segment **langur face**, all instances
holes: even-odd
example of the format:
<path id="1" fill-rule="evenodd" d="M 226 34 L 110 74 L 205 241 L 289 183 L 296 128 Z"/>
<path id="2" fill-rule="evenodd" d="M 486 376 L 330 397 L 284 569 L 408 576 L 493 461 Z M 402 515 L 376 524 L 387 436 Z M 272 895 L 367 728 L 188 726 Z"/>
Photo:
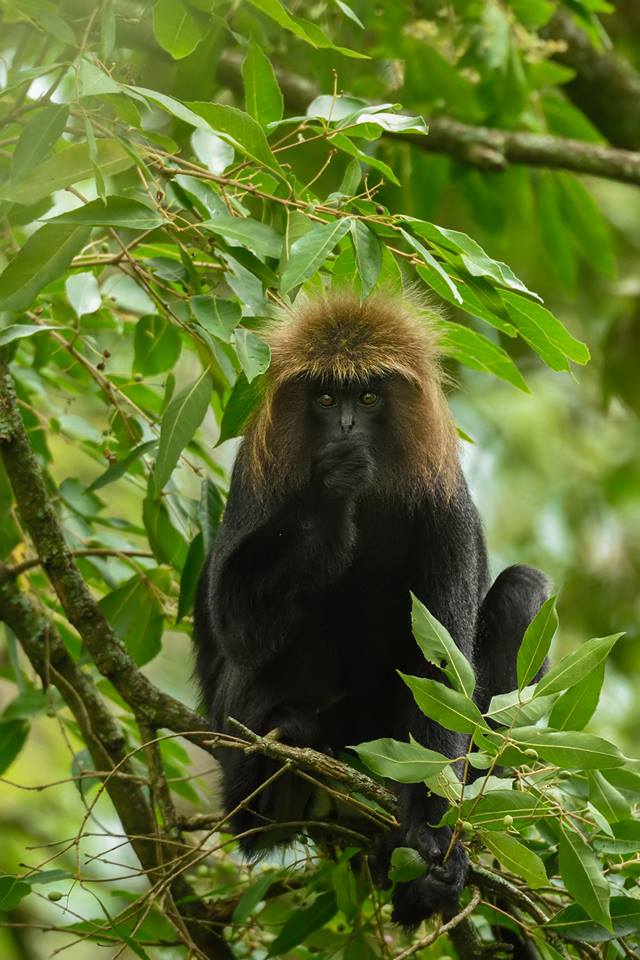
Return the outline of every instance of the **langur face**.
<path id="1" fill-rule="evenodd" d="M 314 426 L 316 434 L 324 441 L 352 438 L 358 442 L 372 441 L 379 430 L 385 418 L 385 384 L 383 379 L 375 378 L 366 382 L 356 381 L 340 382 L 334 381 L 312 382 L 308 391 L 308 411 Z"/>

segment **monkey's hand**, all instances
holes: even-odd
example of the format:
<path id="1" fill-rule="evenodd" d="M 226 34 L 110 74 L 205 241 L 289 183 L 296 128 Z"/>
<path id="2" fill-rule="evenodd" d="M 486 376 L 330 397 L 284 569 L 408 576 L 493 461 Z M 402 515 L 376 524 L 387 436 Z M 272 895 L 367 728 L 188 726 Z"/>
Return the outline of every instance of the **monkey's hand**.
<path id="1" fill-rule="evenodd" d="M 388 868 L 391 849 L 401 845 L 416 849 L 429 868 L 426 874 L 411 881 L 398 883 L 393 894 L 393 920 L 411 930 L 438 911 L 451 916 L 455 911 L 459 897 L 465 885 L 468 871 L 468 859 L 460 843 L 456 843 L 445 860 L 450 845 L 451 833 L 449 827 L 433 828 L 425 824 L 408 829 L 404 837 L 396 835 L 383 853 L 379 861 L 373 864 L 374 876 L 379 885 L 384 885 L 383 871 Z"/>
<path id="2" fill-rule="evenodd" d="M 366 443 L 354 437 L 346 437 L 337 440 L 333 440 L 326 444 L 315 459 L 312 466 L 313 476 L 322 491 L 340 499 L 354 497 L 365 487 L 372 483 L 374 476 L 374 461 Z"/>

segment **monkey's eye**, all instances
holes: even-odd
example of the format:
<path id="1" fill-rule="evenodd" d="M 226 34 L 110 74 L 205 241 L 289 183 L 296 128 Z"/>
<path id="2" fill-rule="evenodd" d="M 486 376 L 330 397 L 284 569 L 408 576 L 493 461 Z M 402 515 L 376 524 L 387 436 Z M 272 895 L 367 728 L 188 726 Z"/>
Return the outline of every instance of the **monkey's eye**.
<path id="1" fill-rule="evenodd" d="M 376 393 L 369 391 L 364 391 L 359 398 L 359 403 L 365 406 L 372 406 L 376 403 L 378 399 L 378 395 Z"/>
<path id="2" fill-rule="evenodd" d="M 334 396 L 325 393 L 321 395 L 316 399 L 319 405 L 326 408 L 335 405 L 336 401 Z"/>

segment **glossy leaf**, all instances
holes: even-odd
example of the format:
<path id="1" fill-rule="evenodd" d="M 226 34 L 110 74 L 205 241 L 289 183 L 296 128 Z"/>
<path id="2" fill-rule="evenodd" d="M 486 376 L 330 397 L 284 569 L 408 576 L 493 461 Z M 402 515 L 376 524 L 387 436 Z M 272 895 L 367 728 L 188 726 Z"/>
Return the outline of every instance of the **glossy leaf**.
<path id="1" fill-rule="evenodd" d="M 569 360 L 585 365 L 590 358 L 590 353 L 586 345 L 572 336 L 559 320 L 543 306 L 511 292 L 503 291 L 501 295 L 506 307 L 511 321 L 521 335 L 549 366 L 555 370 L 569 369 Z"/>
<path id="2" fill-rule="evenodd" d="M 174 366 L 181 352 L 181 340 L 179 332 L 170 321 L 156 314 L 143 316 L 136 325 L 134 340 L 134 357 L 133 368 L 149 376 L 169 370 Z"/>
<path id="3" fill-rule="evenodd" d="M 24 719 L 10 719 L 0 721 L 0 774 L 3 774 L 9 767 L 20 753 L 27 740 L 29 732 L 29 725 Z"/>
<path id="4" fill-rule="evenodd" d="M 101 609 L 119 638 L 138 665 L 143 665 L 155 657 L 160 650 L 163 626 L 163 613 L 160 598 L 161 594 L 155 582 L 158 578 L 161 585 L 167 576 L 162 571 L 156 570 L 134 575 L 123 585 L 105 596 L 99 603 Z"/>
<path id="5" fill-rule="evenodd" d="M 406 743 L 389 738 L 382 738 L 351 747 L 365 764 L 378 775 L 403 783 L 418 783 L 438 774 L 452 762 L 448 758 L 415 742 Z"/>
<path id="6" fill-rule="evenodd" d="M 161 46 L 176 60 L 181 59 L 191 54 L 203 37 L 198 24 L 187 7 L 179 0 L 157 0 L 154 7 L 153 16 L 153 28 L 156 38 Z"/>
<path id="7" fill-rule="evenodd" d="M 400 673 L 401 677 L 410 689 L 419 708 L 428 717 L 447 729 L 465 733 L 473 733 L 477 726 L 486 726 L 482 716 L 474 702 L 465 695 L 454 690 L 435 680 L 411 676 Z"/>
<path id="8" fill-rule="evenodd" d="M 560 696 L 553 707 L 549 719 L 549 725 L 558 730 L 581 730 L 591 718 L 597 706 L 605 675 L 605 663 L 603 662 Z"/>
<path id="9" fill-rule="evenodd" d="M 51 282 L 63 274 L 74 256 L 79 252 L 88 240 L 90 228 L 82 226 L 46 224 L 33 234 L 6 267 L 0 277 L 0 309 L 20 311 L 29 308 L 40 291 Z"/>
<path id="10" fill-rule="evenodd" d="M 571 904 L 554 915 L 545 927 L 554 930 L 568 940 L 579 943 L 597 943 L 628 936 L 640 932 L 640 901 L 636 898 L 624 896 L 616 896 L 611 898 L 609 906 L 612 925 L 610 929 L 594 922 L 583 908 L 577 904 Z"/>
<path id="11" fill-rule="evenodd" d="M 543 862 L 538 855 L 527 847 L 519 840 L 510 834 L 498 832 L 487 832 L 483 837 L 483 842 L 489 850 L 498 860 L 507 871 L 520 877 L 533 889 L 549 884 Z"/>
<path id="12" fill-rule="evenodd" d="M 527 628 L 517 654 L 517 672 L 518 686 L 520 691 L 531 682 L 542 666 L 547 655 L 558 627 L 558 619 L 556 609 L 557 596 L 552 596 L 546 600 Z"/>
<path id="13" fill-rule="evenodd" d="M 188 104 L 189 109 L 204 120 L 210 128 L 228 142 L 238 151 L 252 160 L 267 167 L 279 175 L 283 174 L 282 168 L 271 150 L 264 132 L 259 123 L 248 114 L 234 107 L 223 104 L 196 101 Z"/>
<path id="14" fill-rule="evenodd" d="M 248 52 L 243 64 L 242 71 L 246 108 L 248 113 L 263 126 L 281 119 L 284 111 L 284 103 L 282 94 L 272 66 L 270 62 L 259 45 L 252 40 L 249 45 Z"/>
<path id="15" fill-rule="evenodd" d="M 298 286 L 310 277 L 319 269 L 338 243 L 350 229 L 351 222 L 349 218 L 341 218 L 313 228 L 293 243 L 281 278 L 280 289 L 285 293 Z"/>
<path id="16" fill-rule="evenodd" d="M 591 848 L 577 832 L 563 827 L 560 834 L 559 855 L 560 873 L 567 888 L 577 902 L 595 922 L 611 930 L 612 924 L 609 908 L 610 891 L 608 882 L 602 874 L 599 864 Z"/>
<path id="17" fill-rule="evenodd" d="M 164 218 L 158 211 L 136 200 L 118 196 L 108 196 L 105 202 L 99 199 L 90 202 L 47 221 L 53 223 L 82 224 L 92 226 L 109 226 L 144 231 L 150 230 L 160 226 L 164 223 Z"/>
<path id="18" fill-rule="evenodd" d="M 168 480 L 184 447 L 192 440 L 196 430 L 200 425 L 208 409 L 212 390 L 211 376 L 208 369 L 205 369 L 198 378 L 180 392 L 168 405 L 162 417 L 159 448 L 154 473 L 155 490 L 160 491 Z"/>
<path id="19" fill-rule="evenodd" d="M 359 277 L 361 284 L 361 294 L 363 299 L 369 295 L 377 283 L 380 273 L 382 262 L 382 253 L 380 241 L 371 228 L 364 222 L 360 220 L 353 220 L 351 224 L 351 234 Z"/>
<path id="20" fill-rule="evenodd" d="M 78 317 L 93 313 L 101 307 L 102 300 L 97 281 L 93 273 L 89 271 L 85 272 L 75 273 L 68 277 L 65 283 L 65 288 L 68 300 Z"/>
<path id="21" fill-rule="evenodd" d="M 443 353 L 474 369 L 493 374 L 525 392 L 530 393 L 529 389 L 517 366 L 504 349 L 471 328 L 449 321 L 441 327 L 440 342 Z"/>
<path id="22" fill-rule="evenodd" d="M 544 676 L 540 680 L 536 686 L 535 697 L 565 690 L 573 686 L 597 668 L 605 661 L 616 642 L 623 634 L 619 633 L 607 637 L 590 639 L 575 651 L 564 658 Z"/>
<path id="23" fill-rule="evenodd" d="M 13 152 L 10 171 L 10 179 L 15 182 L 24 177 L 48 156 L 53 146 L 60 138 L 65 129 L 69 113 L 69 106 L 58 104 L 50 104 L 43 109 L 37 112 L 25 125 Z"/>
<path id="24" fill-rule="evenodd" d="M 415 638 L 423 654 L 428 661 L 441 669 L 456 690 L 471 698 L 475 687 L 475 677 L 472 666 L 466 659 L 444 626 L 437 621 L 418 598 L 412 595 L 412 627 Z"/>
<path id="25" fill-rule="evenodd" d="M 11 202 L 30 205 L 65 187 L 94 177 L 94 167 L 88 143 L 76 143 L 67 147 L 41 163 L 17 181 L 0 186 L 0 198 Z M 96 146 L 97 152 L 96 161 L 104 178 L 130 168 L 134 162 L 133 158 L 116 139 L 100 139 Z"/>
<path id="26" fill-rule="evenodd" d="M 232 246 L 247 247 L 260 255 L 276 258 L 280 256 L 282 247 L 282 238 L 273 228 L 250 217 L 242 218 L 219 214 L 215 218 L 203 221 L 200 226 L 207 231 L 220 236 Z"/>
<path id="27" fill-rule="evenodd" d="M 534 748 L 542 758 L 562 768 L 588 770 L 621 766 L 625 763 L 625 759 L 617 747 L 600 737 L 576 731 L 557 731 L 532 726 L 513 729 L 510 733 L 512 740 L 523 749 Z"/>
<path id="28" fill-rule="evenodd" d="M 252 331 L 238 326 L 234 332 L 234 340 L 239 361 L 248 383 L 252 382 L 256 377 L 264 373 L 269 366 L 271 354 L 268 344 Z"/>

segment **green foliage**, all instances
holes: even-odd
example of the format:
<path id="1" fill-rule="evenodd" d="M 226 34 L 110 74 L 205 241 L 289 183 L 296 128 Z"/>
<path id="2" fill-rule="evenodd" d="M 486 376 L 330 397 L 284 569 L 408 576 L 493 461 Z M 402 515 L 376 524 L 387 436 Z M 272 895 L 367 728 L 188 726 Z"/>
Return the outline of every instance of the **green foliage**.
<path id="1" fill-rule="evenodd" d="M 64 706 L 59 665 L 45 656 L 47 691 L 41 690 L 8 625 L 1 680 L 16 692 L 0 716 L 0 773 L 26 760 L 41 729 L 50 728 L 71 753 L 51 780 L 76 783 L 65 796 L 80 838 L 71 856 L 62 846 L 51 869 L 31 869 L 50 817 L 8 819 L 0 882 L 0 912 L 65 926 L 68 936 L 144 957 L 180 958 L 192 947 L 174 910 L 207 904 L 239 957 L 327 955 L 350 960 L 374 960 L 410 942 L 389 923 L 389 893 L 372 890 L 361 852 L 368 838 L 357 817 L 327 842 L 324 810 L 287 867 L 241 865 L 230 837 L 191 843 L 172 820 L 172 801 L 184 817 L 210 810 L 212 790 L 194 775 L 194 760 L 170 732 L 152 729 L 113 684 L 123 650 L 152 677 L 173 654 L 187 688 L 195 585 L 223 513 L 232 448 L 265 390 L 271 354 L 263 331 L 297 296 L 344 284 L 362 295 L 414 286 L 430 305 L 448 373 L 504 380 L 514 397 L 529 392 L 541 370 L 573 373 L 589 361 L 584 324 L 569 312 L 551 310 L 530 286 L 574 296 L 586 272 L 615 276 L 617 255 L 610 228 L 591 190 L 570 173 L 517 166 L 496 175 L 469 156 L 431 154 L 427 117 L 600 142 L 599 132 L 563 91 L 573 72 L 552 60 L 553 48 L 540 34 L 559 4 L 550 0 L 408 5 L 366 1 L 313 4 L 267 0 L 214 4 L 198 0 L 83 4 L 17 0 L 2 8 L 0 39 L 0 219 L 0 351 L 10 364 L 23 419 L 69 548 L 120 645 L 98 668 L 51 586 L 49 557 L 36 558 L 0 470 L 0 556 L 47 624 L 45 650 L 53 632 L 115 719 L 109 740 L 133 760 L 123 793 L 141 783 L 170 867 L 189 884 L 171 898 L 159 873 L 142 895 L 125 868 L 105 893 L 99 855 L 82 844 L 102 823 L 123 842 L 105 792 L 119 779 L 96 766 L 81 722 L 95 719 L 78 691 L 78 711 Z M 575 957 L 581 943 L 609 943 L 612 958 L 638 946 L 640 911 L 634 889 L 640 852 L 638 771 L 613 743 L 588 729 L 618 634 L 585 642 L 533 683 L 556 632 L 555 601 L 549 601 L 527 631 L 518 660 L 519 690 L 495 697 L 484 717 L 473 701 L 476 676 L 448 633 L 415 598 L 411 615 L 417 643 L 445 681 L 403 676 L 421 710 L 439 724 L 471 734 L 475 748 L 464 758 L 448 758 L 417 743 L 384 738 L 354 746 L 351 756 L 382 780 L 426 785 L 452 802 L 446 818 L 476 864 L 526 885 L 547 918 L 523 917 L 546 957 Z M 423 875 L 427 868 L 414 851 L 400 847 L 392 857 L 392 885 Z M 350 806 L 379 832 L 393 821 L 372 799 L 356 794 Z M 596 40 L 606 3 L 567 4 Z M 471 918 L 487 940 L 491 924 L 515 924 L 486 903 Z M 613 370 L 608 391 L 628 401 L 630 385 Z M 443 938 L 423 955 L 453 956 L 458 947 Z M 45 781 L 32 766 L 15 780 Z M 610 497 L 624 496 L 622 479 L 614 478 Z M 139 833 L 118 807 L 125 834 Z M 462 785 L 460 765 L 479 777 Z M 41 887 L 53 885 L 43 912 Z"/>

